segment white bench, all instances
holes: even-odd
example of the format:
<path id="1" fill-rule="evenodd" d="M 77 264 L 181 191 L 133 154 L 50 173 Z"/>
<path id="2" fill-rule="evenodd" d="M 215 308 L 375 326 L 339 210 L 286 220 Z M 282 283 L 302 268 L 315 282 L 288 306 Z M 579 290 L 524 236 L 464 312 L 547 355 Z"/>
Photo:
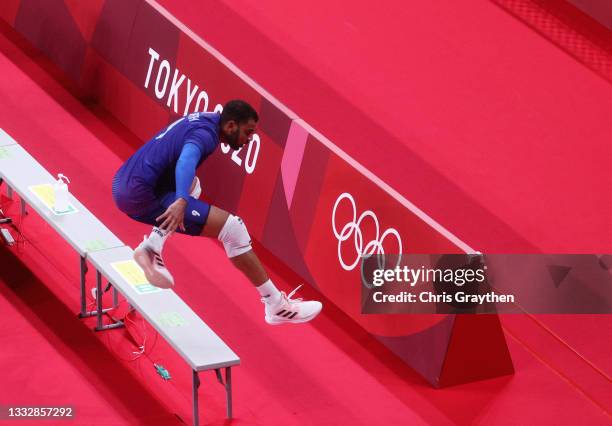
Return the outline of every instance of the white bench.
<path id="1" fill-rule="evenodd" d="M 39 185 L 52 185 L 56 179 L 32 157 L 29 153 L 2 131 L 0 135 L 0 181 L 6 182 L 8 195 L 11 199 L 14 191 L 19 194 L 22 215 L 26 215 L 26 203 L 34 210 L 57 232 L 68 242 L 79 255 L 80 259 L 81 317 L 95 315 L 96 312 L 86 312 L 85 281 L 87 270 L 86 258 L 88 253 L 102 249 L 124 246 L 124 244 L 83 205 L 71 194 L 69 200 L 77 212 L 73 214 L 57 215 L 30 189 Z M 114 292 L 115 306 L 117 298 Z"/>
<path id="2" fill-rule="evenodd" d="M 197 426 L 199 420 L 198 405 L 199 371 L 214 370 L 220 383 L 226 388 L 227 418 L 232 418 L 231 366 L 240 365 L 240 359 L 191 309 L 170 289 L 162 290 L 145 283 L 144 276 L 131 282 L 129 274 L 122 274 L 116 265 L 122 264 L 134 267 L 133 250 L 127 246 L 93 252 L 89 256 L 89 260 L 97 269 L 97 293 L 101 294 L 102 274 L 128 301 L 184 359 L 192 369 L 193 421 Z M 98 329 L 103 328 L 101 314 L 98 317 Z M 99 297 L 97 313 L 102 311 L 101 297 Z M 225 368 L 225 383 L 221 376 L 221 368 Z"/>
<path id="3" fill-rule="evenodd" d="M 118 305 L 117 290 L 127 299 L 131 306 L 141 314 L 187 362 L 192 369 L 193 425 L 199 424 L 198 389 L 200 384 L 199 375 L 201 371 L 214 370 L 220 383 L 226 388 L 227 418 L 232 418 L 231 366 L 239 365 L 241 359 L 171 290 L 160 290 L 141 280 L 142 271 L 132 261 L 132 249 L 126 246 L 83 205 L 70 193 L 69 201 L 76 212 L 63 215 L 55 215 L 43 193 L 49 188 L 40 186 L 55 183 L 54 177 L 47 171 L 24 149 L 0 128 L 0 185 L 6 183 L 8 196 L 12 198 L 13 191 L 19 194 L 22 214 L 26 214 L 26 203 L 34 210 L 73 247 L 80 257 L 80 282 L 81 298 L 80 317 L 97 316 L 96 330 L 100 331 L 123 326 L 121 320 L 107 325 L 103 325 L 103 313 L 113 308 L 103 308 L 102 276 L 106 277 L 113 288 L 113 307 Z M 88 261 L 96 267 L 97 310 L 86 311 L 85 281 Z M 135 285 L 131 276 L 121 269 L 117 269 L 117 262 L 125 262 L 137 276 L 139 284 Z M 225 367 L 225 382 L 220 373 Z"/>

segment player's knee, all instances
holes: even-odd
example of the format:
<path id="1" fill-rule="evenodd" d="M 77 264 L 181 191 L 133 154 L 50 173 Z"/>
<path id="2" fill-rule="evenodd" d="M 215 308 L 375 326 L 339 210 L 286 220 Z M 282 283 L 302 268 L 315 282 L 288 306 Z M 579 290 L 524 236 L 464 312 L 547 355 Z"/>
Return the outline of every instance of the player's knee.
<path id="1" fill-rule="evenodd" d="M 251 244 L 251 240 L 246 227 L 241 218 L 230 214 L 227 219 L 223 227 L 219 233 L 218 238 L 223 244 L 226 252 L 229 258 L 235 257 L 245 253 L 252 249 Z"/>

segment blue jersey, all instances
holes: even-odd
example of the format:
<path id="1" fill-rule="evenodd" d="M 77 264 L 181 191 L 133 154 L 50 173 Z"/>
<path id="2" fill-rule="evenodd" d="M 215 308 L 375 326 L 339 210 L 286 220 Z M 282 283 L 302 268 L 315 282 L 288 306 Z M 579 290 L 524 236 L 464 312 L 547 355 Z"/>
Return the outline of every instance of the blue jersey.
<path id="1" fill-rule="evenodd" d="M 155 204 L 163 194 L 176 190 L 175 171 L 177 161 L 185 144 L 190 143 L 198 147 L 201 153 L 197 166 L 201 164 L 216 148 L 219 143 L 219 130 L 220 114 L 196 112 L 180 119 L 171 124 L 160 132 L 131 156 L 118 171 L 113 182 L 113 193 L 115 200 L 122 210 L 135 213 L 140 212 Z"/>

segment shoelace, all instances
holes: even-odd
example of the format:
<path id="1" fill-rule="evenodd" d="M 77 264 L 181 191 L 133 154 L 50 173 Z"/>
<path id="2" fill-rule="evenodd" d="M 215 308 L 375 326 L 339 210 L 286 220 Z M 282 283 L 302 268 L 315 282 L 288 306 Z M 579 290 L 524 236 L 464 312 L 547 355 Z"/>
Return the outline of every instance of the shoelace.
<path id="1" fill-rule="evenodd" d="M 291 298 L 299 289 L 303 285 L 300 285 L 287 295 L 285 292 L 281 292 L 281 301 L 284 300 L 286 308 L 281 309 L 281 311 L 276 312 L 275 316 L 285 319 L 292 320 L 299 313 L 299 309 L 295 308 L 293 305 L 302 301 L 302 298 L 293 299 Z"/>
<path id="2" fill-rule="evenodd" d="M 284 295 L 285 295 L 286 299 L 289 303 L 296 302 L 300 302 L 304 299 L 303 298 L 291 299 L 291 297 L 303 286 L 301 285 L 300 285 L 297 287 L 291 292 L 287 295 L 286 296 L 284 292 L 280 292 Z"/>
<path id="3" fill-rule="evenodd" d="M 289 304 L 303 301 L 303 298 L 291 299 L 291 297 L 303 286 L 301 285 L 297 287 L 287 295 L 284 291 L 281 291 L 281 295 L 282 299 L 285 299 Z M 261 298 L 261 302 L 265 304 L 266 303 L 264 298 Z"/>

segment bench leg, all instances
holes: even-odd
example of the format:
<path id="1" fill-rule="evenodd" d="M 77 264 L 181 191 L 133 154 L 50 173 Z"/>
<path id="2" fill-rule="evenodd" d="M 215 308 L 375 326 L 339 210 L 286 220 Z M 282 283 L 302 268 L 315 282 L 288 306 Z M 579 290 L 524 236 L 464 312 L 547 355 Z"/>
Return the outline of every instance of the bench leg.
<path id="1" fill-rule="evenodd" d="M 113 293 L 113 308 L 117 308 L 119 305 L 118 297 L 118 293 L 114 285 L 112 289 Z"/>
<path id="2" fill-rule="evenodd" d="M 200 385 L 200 381 L 198 371 L 192 370 L 193 376 L 192 396 L 193 404 L 193 426 L 199 426 L 199 411 L 198 394 L 198 390 Z"/>
<path id="3" fill-rule="evenodd" d="M 80 311 L 78 315 L 79 318 L 84 318 L 94 316 L 98 314 L 98 310 L 87 311 L 86 300 L 86 275 L 88 271 L 87 263 L 85 258 L 81 256 L 80 259 L 80 278 L 81 300 L 81 306 Z M 102 309 L 102 313 L 105 313 L 114 309 L 118 307 L 118 293 L 114 286 L 113 288 L 113 307 L 109 308 Z M 118 327 L 124 324 L 120 321 L 116 323 L 121 325 L 116 325 L 106 326 L 102 329 L 113 328 Z M 96 294 L 103 294 L 98 292 L 100 290 L 97 290 Z"/>
<path id="4" fill-rule="evenodd" d="M 84 257 L 80 255 L 80 278 L 81 300 L 81 308 L 79 316 L 81 318 L 88 316 L 86 310 L 86 275 L 88 270 L 86 261 Z"/>
<path id="5" fill-rule="evenodd" d="M 232 418 L 232 390 L 231 371 L 231 367 L 227 367 L 225 372 L 226 378 L 226 385 L 225 383 L 226 393 L 227 414 L 227 418 L 230 419 Z"/>
<path id="6" fill-rule="evenodd" d="M 96 283 L 97 289 L 96 296 L 97 308 L 96 312 L 97 318 L 97 323 L 96 330 L 102 330 L 103 328 L 102 316 L 103 312 L 102 311 L 103 307 L 102 302 L 103 297 L 102 288 L 102 279 L 100 271 L 96 271 Z"/>
<path id="7" fill-rule="evenodd" d="M 13 190 L 7 183 L 7 197 L 12 200 L 13 196 Z"/>
<path id="8" fill-rule="evenodd" d="M 21 215 L 24 216 L 27 214 L 26 205 L 25 201 L 20 196 L 20 203 L 21 211 Z"/>
<path id="9" fill-rule="evenodd" d="M 96 294 L 97 308 L 95 314 L 97 317 L 97 324 L 95 328 L 96 331 L 100 331 L 122 327 L 124 326 L 123 321 L 118 321 L 112 324 L 107 325 L 103 325 L 102 317 L 103 313 L 110 309 L 103 309 L 102 304 L 103 297 L 102 284 L 102 276 L 100 272 L 96 270 L 96 286 L 97 290 Z M 94 312 L 89 313 L 94 315 Z"/>
<path id="10" fill-rule="evenodd" d="M 230 419 L 232 418 L 232 398 L 231 375 L 231 367 L 226 367 L 225 372 L 225 383 L 223 380 L 220 369 L 215 369 L 216 376 L 219 383 L 224 386 L 226 393 L 226 408 L 227 418 Z"/>

